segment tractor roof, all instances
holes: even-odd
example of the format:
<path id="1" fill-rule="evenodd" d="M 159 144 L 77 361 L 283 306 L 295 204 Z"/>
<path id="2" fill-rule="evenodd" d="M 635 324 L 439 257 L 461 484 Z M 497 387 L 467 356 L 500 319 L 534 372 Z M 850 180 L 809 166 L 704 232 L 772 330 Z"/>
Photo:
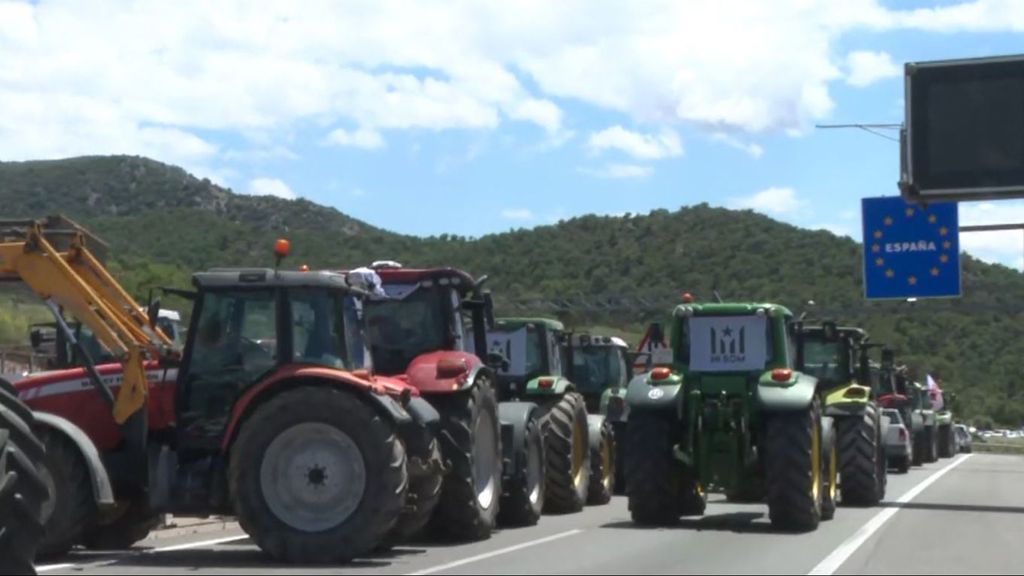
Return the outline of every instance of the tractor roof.
<path id="1" fill-rule="evenodd" d="M 578 333 L 573 336 L 572 341 L 574 346 L 610 347 L 629 349 L 629 345 L 621 338 L 613 336 L 594 335 L 583 333 Z"/>
<path id="2" fill-rule="evenodd" d="M 685 315 L 691 311 L 696 315 L 743 315 L 754 314 L 761 308 L 772 315 L 792 316 L 792 312 L 787 308 L 781 305 L 770 303 L 690 303 L 678 305 L 675 310 L 676 315 Z"/>
<path id="3" fill-rule="evenodd" d="M 863 329 L 859 327 L 842 326 L 838 326 L 836 331 L 840 334 L 845 335 L 851 335 L 855 337 L 855 339 L 860 340 L 866 339 L 868 336 L 867 332 Z M 803 327 L 805 331 L 813 333 L 821 332 L 825 329 L 822 325 L 811 325 Z"/>
<path id="4" fill-rule="evenodd" d="M 462 270 L 450 267 L 428 268 L 423 269 L 403 268 L 379 268 L 374 270 L 384 283 L 417 283 L 426 280 L 437 280 L 448 279 L 454 285 L 464 285 L 468 288 L 474 284 L 475 280 L 470 274 Z"/>
<path id="5" fill-rule="evenodd" d="M 259 287 L 310 287 L 339 289 L 351 291 L 344 274 L 334 272 L 316 271 L 311 272 L 289 271 L 282 270 L 278 271 L 268 268 L 216 268 L 206 271 L 193 274 L 193 284 L 201 288 L 225 288 L 238 287 L 242 288 Z"/>
<path id="6" fill-rule="evenodd" d="M 495 320 L 496 328 L 503 329 L 517 329 L 530 324 L 542 325 L 551 330 L 560 332 L 565 331 L 565 327 L 560 321 L 548 318 L 528 317 L 521 317 L 519 318 L 498 318 Z"/>

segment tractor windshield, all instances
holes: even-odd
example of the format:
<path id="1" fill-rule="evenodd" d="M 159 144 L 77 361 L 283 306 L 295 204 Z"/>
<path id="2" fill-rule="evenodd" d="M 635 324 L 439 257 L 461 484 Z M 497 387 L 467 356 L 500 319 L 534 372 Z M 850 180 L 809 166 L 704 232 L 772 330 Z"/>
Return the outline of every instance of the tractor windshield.
<path id="1" fill-rule="evenodd" d="M 328 366 L 346 370 L 353 370 L 365 367 L 361 352 L 363 340 L 358 322 L 346 318 L 346 311 L 354 302 L 354 298 L 342 292 L 308 289 L 309 290 L 291 290 L 290 299 L 292 322 L 292 345 L 294 361 Z"/>
<path id="2" fill-rule="evenodd" d="M 573 348 L 573 362 L 571 378 L 581 392 L 600 392 L 614 385 L 622 383 L 625 366 L 620 349 L 609 346 L 585 346 Z"/>
<path id="3" fill-rule="evenodd" d="M 843 352 L 843 348 L 839 342 L 826 342 L 809 337 L 805 340 L 804 349 L 804 371 L 814 376 L 823 382 L 838 383 L 845 381 L 848 374 L 847 358 Z"/>
<path id="4" fill-rule="evenodd" d="M 366 317 L 375 372 L 386 375 L 403 374 L 413 360 L 422 354 L 449 348 L 449 323 L 445 321 L 441 299 L 436 291 L 416 285 L 410 286 L 385 285 L 384 289 L 392 300 L 371 300 L 366 303 Z"/>

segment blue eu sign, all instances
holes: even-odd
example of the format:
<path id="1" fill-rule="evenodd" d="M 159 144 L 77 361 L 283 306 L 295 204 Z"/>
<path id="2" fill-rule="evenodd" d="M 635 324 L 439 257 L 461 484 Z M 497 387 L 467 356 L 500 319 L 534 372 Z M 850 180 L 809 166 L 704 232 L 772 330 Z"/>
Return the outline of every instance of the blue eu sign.
<path id="1" fill-rule="evenodd" d="M 862 210 L 865 298 L 871 299 L 939 298 L 961 296 L 961 285 L 959 250 L 958 205 L 954 202 L 929 204 L 927 208 L 908 203 L 901 197 L 862 198 Z"/>

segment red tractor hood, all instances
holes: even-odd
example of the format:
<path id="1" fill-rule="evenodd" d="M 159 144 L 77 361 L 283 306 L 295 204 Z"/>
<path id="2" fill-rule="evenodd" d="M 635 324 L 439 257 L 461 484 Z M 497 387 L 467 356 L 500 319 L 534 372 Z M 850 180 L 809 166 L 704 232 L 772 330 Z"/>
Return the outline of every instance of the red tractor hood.
<path id="1" fill-rule="evenodd" d="M 458 351 L 437 351 L 418 356 L 409 366 L 403 379 L 413 387 L 424 393 L 450 393 L 460 389 L 469 384 L 469 378 L 472 372 L 483 364 L 476 355 L 470 353 Z"/>

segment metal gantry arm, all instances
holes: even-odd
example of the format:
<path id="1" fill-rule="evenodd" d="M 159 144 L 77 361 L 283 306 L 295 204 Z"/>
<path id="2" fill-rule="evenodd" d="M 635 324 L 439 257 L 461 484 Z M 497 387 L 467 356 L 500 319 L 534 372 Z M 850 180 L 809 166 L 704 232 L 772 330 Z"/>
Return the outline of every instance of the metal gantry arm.
<path id="1" fill-rule="evenodd" d="M 151 327 L 141 308 L 86 247 L 81 229 L 59 230 L 46 230 L 40 221 L 20 221 L 16 222 L 0 222 L 0 281 L 20 281 L 46 302 L 57 317 L 58 326 L 67 329 L 59 311 L 62 307 L 91 329 L 98 341 L 123 363 L 123 383 L 112 406 L 114 420 L 120 425 L 146 406 L 149 386 L 145 374 L 145 360 L 157 359 L 172 347 L 171 341 L 158 329 Z M 92 382 L 109 401 L 113 397 L 92 366 L 88 366 Z M 66 251 L 58 251 L 50 240 L 59 236 L 71 237 L 70 245 Z"/>

